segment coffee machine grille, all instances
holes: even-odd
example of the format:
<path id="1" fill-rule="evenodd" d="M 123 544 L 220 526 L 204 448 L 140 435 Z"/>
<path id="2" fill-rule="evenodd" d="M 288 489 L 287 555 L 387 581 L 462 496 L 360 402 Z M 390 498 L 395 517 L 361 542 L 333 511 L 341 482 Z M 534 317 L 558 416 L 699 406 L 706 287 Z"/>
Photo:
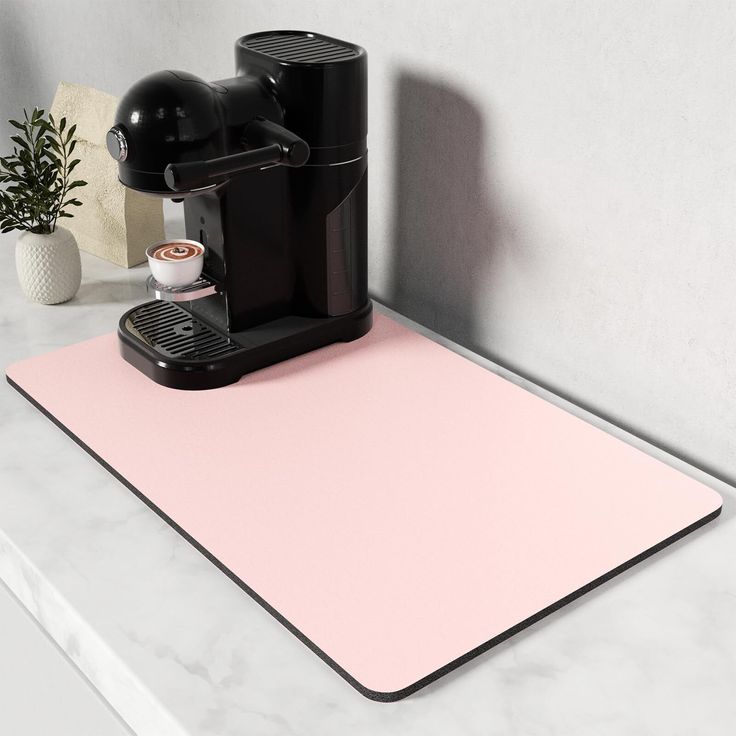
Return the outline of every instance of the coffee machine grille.
<path id="1" fill-rule="evenodd" d="M 135 310 L 128 316 L 129 328 L 133 329 L 144 342 L 166 357 L 191 360 L 208 359 L 226 356 L 242 347 L 194 317 L 186 310 L 172 303 L 158 301 L 146 304 Z"/>
<path id="2" fill-rule="evenodd" d="M 339 62 L 355 58 L 360 54 L 356 49 L 304 33 L 275 33 L 248 38 L 244 44 L 246 48 L 265 54 L 282 61 L 311 64 Z"/>

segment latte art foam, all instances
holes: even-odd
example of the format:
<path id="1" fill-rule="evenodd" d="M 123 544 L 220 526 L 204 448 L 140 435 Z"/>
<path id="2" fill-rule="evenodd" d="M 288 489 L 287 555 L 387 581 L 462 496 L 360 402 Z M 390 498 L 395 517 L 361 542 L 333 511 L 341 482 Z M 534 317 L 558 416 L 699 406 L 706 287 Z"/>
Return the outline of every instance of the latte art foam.
<path id="1" fill-rule="evenodd" d="M 189 259 L 202 254 L 203 250 L 201 246 L 182 242 L 165 243 L 151 253 L 151 257 L 157 260 L 166 261 L 179 261 Z"/>

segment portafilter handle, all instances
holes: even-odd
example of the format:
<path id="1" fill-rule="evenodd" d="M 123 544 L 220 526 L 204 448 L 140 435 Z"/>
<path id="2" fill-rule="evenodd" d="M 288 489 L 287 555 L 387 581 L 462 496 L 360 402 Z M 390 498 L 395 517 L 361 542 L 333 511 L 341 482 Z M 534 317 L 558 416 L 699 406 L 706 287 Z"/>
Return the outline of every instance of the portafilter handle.
<path id="1" fill-rule="evenodd" d="M 299 167 L 305 164 L 310 154 L 310 149 L 306 142 L 282 126 L 262 118 L 256 118 L 246 125 L 242 140 L 243 146 L 250 150 L 205 161 L 188 162 L 179 164 L 168 164 L 164 172 L 164 178 L 167 185 L 171 190 L 177 192 L 188 191 L 209 186 L 217 179 L 270 164 L 279 164 L 292 167 Z"/>

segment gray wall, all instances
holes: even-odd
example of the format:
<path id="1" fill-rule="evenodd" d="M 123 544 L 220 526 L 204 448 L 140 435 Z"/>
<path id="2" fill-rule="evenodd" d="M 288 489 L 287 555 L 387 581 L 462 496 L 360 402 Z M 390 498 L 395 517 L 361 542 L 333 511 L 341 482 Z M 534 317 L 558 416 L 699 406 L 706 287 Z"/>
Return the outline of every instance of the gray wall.
<path id="1" fill-rule="evenodd" d="M 361 43 L 369 50 L 371 97 L 371 286 L 374 296 L 430 327 L 541 382 L 576 401 L 724 476 L 736 479 L 736 95 L 736 8 L 733 3 L 623 0 L 604 3 L 526 0 L 437 0 L 351 3 L 345 0 L 289 0 L 210 2 L 0 1 L 0 119 L 26 106 L 49 103 L 58 79 L 89 84 L 118 95 L 147 71 L 179 67 L 213 79 L 231 74 L 234 38 L 247 32 L 282 27 L 312 29 Z"/>

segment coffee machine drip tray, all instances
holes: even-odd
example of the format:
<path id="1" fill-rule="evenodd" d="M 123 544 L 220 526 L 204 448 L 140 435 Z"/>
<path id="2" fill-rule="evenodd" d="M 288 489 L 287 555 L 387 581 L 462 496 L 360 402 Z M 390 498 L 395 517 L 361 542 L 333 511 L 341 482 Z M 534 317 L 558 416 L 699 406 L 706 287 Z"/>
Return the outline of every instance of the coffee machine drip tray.
<path id="1" fill-rule="evenodd" d="M 128 313 L 124 327 L 127 334 L 164 358 L 182 361 L 204 361 L 230 355 L 242 347 L 224 335 L 196 318 L 188 311 L 173 304 L 158 301 L 142 305 Z"/>
<path id="2" fill-rule="evenodd" d="M 360 309 L 342 316 L 313 318 L 290 315 L 238 332 L 226 332 L 207 322 L 173 300 L 158 300 L 135 307 L 124 314 L 120 320 L 118 331 L 121 353 L 126 360 L 157 383 L 171 388 L 195 390 L 217 388 L 237 381 L 245 374 L 335 342 L 351 341 L 367 333 L 372 323 L 372 302 L 368 302 Z"/>

